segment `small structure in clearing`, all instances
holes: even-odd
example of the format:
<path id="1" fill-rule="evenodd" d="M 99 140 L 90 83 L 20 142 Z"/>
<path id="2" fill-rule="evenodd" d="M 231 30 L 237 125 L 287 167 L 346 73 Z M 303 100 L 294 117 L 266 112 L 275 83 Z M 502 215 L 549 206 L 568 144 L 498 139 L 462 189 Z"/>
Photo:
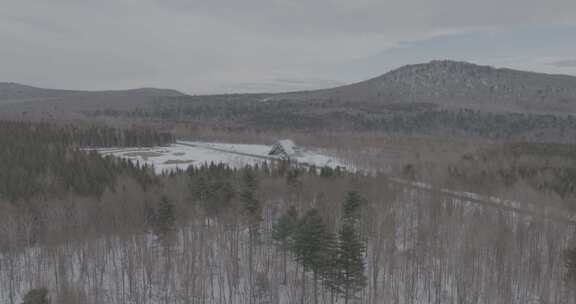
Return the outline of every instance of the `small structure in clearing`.
<path id="1" fill-rule="evenodd" d="M 293 141 L 289 139 L 284 139 L 286 140 L 281 140 L 276 143 L 272 146 L 272 148 L 268 154 L 269 156 L 273 156 L 288 160 L 296 157 L 298 153 L 298 149 Z"/>

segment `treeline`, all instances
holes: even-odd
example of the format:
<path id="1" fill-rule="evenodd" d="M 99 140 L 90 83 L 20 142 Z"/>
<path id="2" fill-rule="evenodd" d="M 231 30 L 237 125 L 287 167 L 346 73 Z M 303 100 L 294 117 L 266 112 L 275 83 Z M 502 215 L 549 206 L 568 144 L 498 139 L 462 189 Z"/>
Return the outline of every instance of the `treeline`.
<path id="1" fill-rule="evenodd" d="M 145 147 L 166 145 L 174 142 L 175 138 L 172 134 L 165 132 L 160 132 L 152 128 L 146 127 L 134 127 L 126 129 L 120 129 L 103 126 L 85 126 L 67 125 L 61 126 L 48 123 L 31 122 L 23 121 L 8 121 L 0 120 L 0 133 L 1 131 L 0 143 L 7 143 L 19 141 L 24 143 L 31 142 L 45 145 L 56 144 L 81 147 L 85 148 L 90 147 L 123 147 L 132 146 Z"/>
<path id="2" fill-rule="evenodd" d="M 127 129 L 118 129 L 100 126 L 96 127 L 82 127 L 80 128 L 71 126 L 58 133 L 63 133 L 63 141 L 73 143 L 83 147 L 147 147 L 167 145 L 176 141 L 172 134 L 165 132 L 159 132 L 153 128 L 145 127 L 135 127 Z"/>
<path id="3" fill-rule="evenodd" d="M 229 95 L 231 96 L 187 97 L 155 104 L 131 111 L 103 110 L 88 114 L 97 116 L 101 115 L 140 118 L 174 120 L 184 120 L 207 123 L 218 123 L 222 126 L 263 130 L 324 131 L 365 131 L 402 135 L 429 135 L 522 140 L 540 142 L 576 142 L 576 117 L 569 115 L 535 114 L 527 113 L 496 113 L 467 109 L 440 109 L 430 104 L 420 103 L 412 105 L 394 104 L 382 104 L 344 103 L 336 101 L 329 101 L 304 103 L 287 100 L 261 102 L 267 96 L 253 95 Z"/>
<path id="4" fill-rule="evenodd" d="M 567 141 L 572 142 L 576 141 L 575 133 L 576 129 L 576 117 L 569 115 L 562 116 L 556 115 L 517 113 L 495 113 L 464 109 L 459 110 L 435 110 L 394 112 L 385 114 L 380 117 L 370 114 L 358 114 L 350 117 L 358 129 L 371 130 L 381 130 L 397 134 L 416 135 L 437 135 L 470 136 L 499 139 L 513 139 L 518 140 L 523 139 L 533 141 Z"/>
<path id="5" fill-rule="evenodd" d="M 17 122 L 0 121 L 0 163 L 2 167 L 0 171 L 0 199 L 11 201 L 24 201 L 39 195 L 50 196 L 66 195 L 70 193 L 88 196 L 99 196 L 108 188 L 114 188 L 118 176 L 127 175 L 135 178 L 144 186 L 149 185 L 154 178 L 149 168 L 123 160 L 100 156 L 97 152 L 82 150 L 87 147 L 134 146 L 167 144 L 173 141 L 173 136 L 145 129 L 116 130 L 111 128 L 66 126 L 62 127 L 41 123 Z"/>

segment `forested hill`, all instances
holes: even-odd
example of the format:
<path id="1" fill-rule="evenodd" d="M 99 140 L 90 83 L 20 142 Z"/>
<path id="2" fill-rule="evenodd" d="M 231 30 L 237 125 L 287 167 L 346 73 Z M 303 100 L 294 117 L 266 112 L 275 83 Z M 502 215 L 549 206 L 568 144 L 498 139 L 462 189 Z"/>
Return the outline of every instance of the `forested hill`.
<path id="1" fill-rule="evenodd" d="M 432 104 L 442 108 L 470 109 L 493 112 L 522 112 L 542 114 L 576 113 L 576 76 L 556 75 L 477 65 L 471 63 L 446 60 L 436 60 L 426 63 L 407 65 L 368 80 L 334 88 L 320 90 L 279 94 L 239 94 L 227 96 L 237 100 L 250 100 L 257 102 L 282 101 L 296 103 L 300 102 L 330 104 L 354 103 L 359 108 L 362 104 L 369 105 L 403 105 L 407 107 L 411 105 Z M 9 108 L 16 110 L 49 110 L 54 109 L 80 111 L 113 110 L 134 110 L 148 105 L 152 102 L 167 101 L 175 97 L 191 97 L 175 90 L 146 88 L 130 90 L 108 91 L 79 91 L 44 89 L 13 83 L 0 83 L 0 105 L 8 103 L 17 104 Z M 214 94 L 213 96 L 196 96 L 203 100 L 223 98 Z"/>
<path id="2" fill-rule="evenodd" d="M 127 109 L 132 109 L 149 103 L 154 101 L 186 95 L 178 91 L 168 89 L 146 88 L 119 90 L 87 91 L 73 90 L 49 89 L 41 88 L 15 83 L 0 83 L 0 111 L 20 112 L 24 111 L 35 112 L 79 112 L 87 110 L 96 110 L 104 108 Z"/>
<path id="3" fill-rule="evenodd" d="M 353 102 L 328 100 L 317 103 L 288 100 L 274 100 L 262 101 L 267 95 L 222 95 L 220 96 L 189 96 L 160 101 L 132 111 L 112 110 L 100 110 L 86 113 L 91 117 L 115 117 L 123 119 L 158 119 L 166 121 L 186 121 L 217 128 L 224 128 L 304 132 L 336 131 L 377 132 L 382 134 L 452 137 L 471 137 L 508 140 L 546 142 L 576 142 L 576 116 L 569 114 L 551 114 L 495 112 L 467 109 L 443 109 L 434 104 L 421 103 L 403 104 L 357 103 Z"/>
<path id="4" fill-rule="evenodd" d="M 198 125 L 219 128 L 317 132 L 321 131 L 370 132 L 399 135 L 454 137 L 471 137 L 523 141 L 575 143 L 576 139 L 576 77 L 535 73 L 495 68 L 454 61 L 434 61 L 429 63 L 406 66 L 367 81 L 327 90 L 281 94 L 243 94 L 192 96 L 169 90 L 147 89 L 120 91 L 74 93 L 58 91 L 62 96 L 45 98 L 31 101 L 26 99 L 0 107 L 0 112 L 5 111 L 27 119 L 34 113 L 71 113 L 84 119 L 115 118 L 119 121 L 149 120 L 167 122 L 190 122 Z M 31 90 L 33 94 L 54 94 L 54 92 Z M 15 85 L 4 85 L 7 89 Z"/>
<path id="5" fill-rule="evenodd" d="M 64 90 L 46 89 L 29 86 L 16 83 L 0 83 L 0 105 L 7 103 L 11 101 L 23 100 L 27 100 L 37 98 L 47 98 L 58 97 L 70 94 L 76 93 L 76 91 L 68 90 Z"/>
<path id="6" fill-rule="evenodd" d="M 444 107 L 455 108 L 469 108 L 486 111 L 500 112 L 505 111 L 541 113 L 576 112 L 576 77 L 565 75 L 554 75 L 477 65 L 471 63 L 446 60 L 438 60 L 427 63 L 407 65 L 370 80 L 331 89 L 297 93 L 282 94 L 272 97 L 273 99 L 300 100 L 309 102 L 331 100 L 337 102 L 377 103 L 392 104 L 431 103 Z"/>
<path id="7" fill-rule="evenodd" d="M 82 112 L 90 117 L 101 117 L 112 116 L 127 119 L 154 119 L 186 121 L 222 128 L 243 128 L 263 130 L 320 131 L 343 131 L 378 132 L 384 134 L 451 137 L 476 137 L 493 139 L 574 143 L 576 139 L 576 77 L 543 74 L 480 66 L 464 62 L 434 61 L 429 63 L 406 66 L 365 82 L 324 90 L 279 94 L 241 94 L 202 96 L 177 96 L 152 102 L 130 110 L 111 107 Z"/>

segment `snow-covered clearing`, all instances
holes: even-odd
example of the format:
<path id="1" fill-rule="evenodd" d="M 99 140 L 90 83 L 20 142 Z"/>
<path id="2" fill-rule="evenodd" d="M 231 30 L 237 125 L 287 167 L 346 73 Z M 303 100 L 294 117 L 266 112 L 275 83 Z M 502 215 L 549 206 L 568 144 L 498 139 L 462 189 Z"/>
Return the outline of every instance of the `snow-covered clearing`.
<path id="1" fill-rule="evenodd" d="M 234 168 L 239 168 L 249 165 L 253 165 L 278 160 L 279 158 L 267 155 L 272 148 L 272 145 L 236 144 L 205 142 L 183 141 L 178 141 L 177 143 L 164 147 L 138 148 L 105 148 L 97 149 L 98 152 L 104 155 L 111 155 L 140 163 L 154 166 L 157 173 L 179 169 L 186 169 L 190 166 L 200 166 L 204 164 L 216 163 L 224 163 Z M 352 166 L 348 164 L 344 161 L 329 155 L 325 152 L 308 149 L 303 149 L 294 159 L 297 163 L 308 165 L 313 165 L 319 167 L 327 166 L 332 168 L 341 167 L 352 169 Z"/>

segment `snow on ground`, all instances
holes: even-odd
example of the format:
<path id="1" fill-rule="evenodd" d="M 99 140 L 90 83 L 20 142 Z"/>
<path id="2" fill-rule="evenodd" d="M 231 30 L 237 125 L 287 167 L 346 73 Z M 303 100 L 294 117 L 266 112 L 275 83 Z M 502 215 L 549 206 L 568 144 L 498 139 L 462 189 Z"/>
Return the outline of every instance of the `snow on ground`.
<path id="1" fill-rule="evenodd" d="M 104 155 L 111 155 L 143 164 L 153 165 L 157 173 L 179 169 L 186 169 L 190 166 L 200 166 L 204 164 L 216 163 L 224 163 L 235 168 L 240 168 L 247 165 L 251 165 L 260 164 L 264 162 L 276 160 L 277 158 L 267 155 L 272 147 L 268 145 L 238 144 L 203 142 L 185 141 L 178 141 L 177 143 L 164 147 L 138 148 L 131 147 L 127 148 L 107 148 L 95 149 L 100 153 Z M 336 158 L 316 151 L 308 150 L 304 150 L 295 159 L 298 163 L 320 167 L 327 166 L 334 168 L 339 167 L 346 167 L 342 161 Z"/>
<path id="2" fill-rule="evenodd" d="M 96 149 L 104 155 L 111 155 L 154 166 L 157 173 L 173 170 L 177 168 L 186 169 L 190 166 L 198 166 L 211 163 L 224 163 L 234 168 L 240 168 L 247 165 L 254 165 L 279 159 L 268 155 L 273 146 L 266 145 L 238 144 L 184 141 L 178 141 L 177 143 L 166 147 L 140 148 L 112 148 Z M 547 208 L 543 210 L 538 206 L 526 203 L 522 204 L 519 202 L 467 192 L 456 191 L 448 189 L 435 189 L 432 185 L 422 182 L 416 182 L 395 178 L 390 179 L 395 182 L 431 191 L 436 191 L 463 199 L 467 199 L 478 204 L 497 206 L 520 212 L 531 214 L 544 214 L 544 216 L 569 222 L 575 221 L 571 216 L 553 208 Z M 295 154 L 294 160 L 300 164 L 313 165 L 320 167 L 328 166 L 333 168 L 341 167 L 349 171 L 359 171 L 354 166 L 340 159 L 330 156 L 326 152 L 299 148 L 299 153 Z"/>

